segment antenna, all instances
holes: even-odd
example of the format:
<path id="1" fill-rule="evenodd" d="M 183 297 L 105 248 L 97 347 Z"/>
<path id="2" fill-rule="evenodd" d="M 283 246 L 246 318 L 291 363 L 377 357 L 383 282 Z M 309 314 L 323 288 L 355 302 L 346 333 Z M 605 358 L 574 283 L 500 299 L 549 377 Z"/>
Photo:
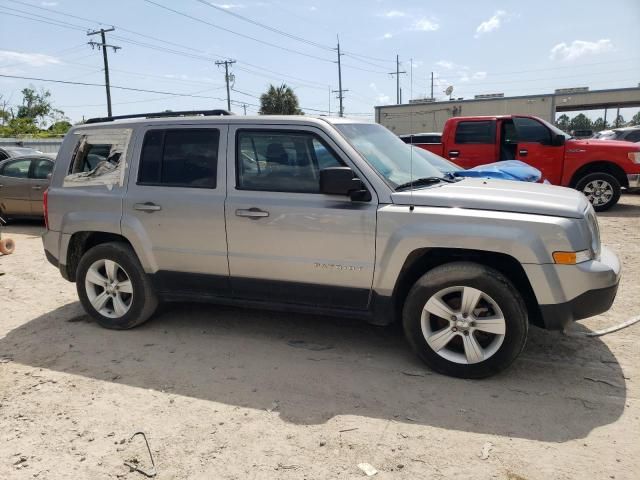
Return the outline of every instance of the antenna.
<path id="1" fill-rule="evenodd" d="M 410 133 L 411 131 L 410 140 L 410 184 L 411 182 L 410 191 L 410 205 L 409 209 L 411 213 L 415 208 L 413 200 L 413 151 L 414 147 L 413 145 L 414 137 L 413 120 L 414 112 L 411 111 L 409 114 L 410 126 Z"/>
<path id="2" fill-rule="evenodd" d="M 455 88 L 451 85 L 449 86 L 448 86 L 444 92 L 448 97 L 449 95 L 449 100 L 451 100 L 451 96 L 454 89 Z"/>

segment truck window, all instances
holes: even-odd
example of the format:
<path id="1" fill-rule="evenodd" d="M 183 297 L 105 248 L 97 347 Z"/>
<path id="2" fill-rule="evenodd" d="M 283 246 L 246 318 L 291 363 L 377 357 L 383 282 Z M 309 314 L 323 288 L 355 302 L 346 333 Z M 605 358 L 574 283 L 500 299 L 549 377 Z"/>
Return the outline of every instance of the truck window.
<path id="1" fill-rule="evenodd" d="M 514 117 L 513 120 L 517 133 L 518 142 L 523 142 L 538 143 L 546 145 L 551 145 L 551 133 L 548 128 L 536 120 L 524 117 Z"/>
<path id="2" fill-rule="evenodd" d="M 456 144 L 495 144 L 495 121 L 463 121 L 458 123 L 456 130 L 455 139 Z"/>
<path id="3" fill-rule="evenodd" d="M 145 135 L 141 154 L 138 178 L 138 184 L 199 188 L 216 188 L 216 179 L 219 141 L 219 130 L 211 128 L 201 129 L 184 128 L 184 129 L 149 130 Z"/>

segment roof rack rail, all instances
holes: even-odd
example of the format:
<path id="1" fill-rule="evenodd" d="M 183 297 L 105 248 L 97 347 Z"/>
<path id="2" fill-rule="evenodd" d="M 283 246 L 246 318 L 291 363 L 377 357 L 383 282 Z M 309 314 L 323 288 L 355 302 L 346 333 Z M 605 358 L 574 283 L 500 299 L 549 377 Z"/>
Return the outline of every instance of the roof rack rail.
<path id="1" fill-rule="evenodd" d="M 234 115 L 227 110 L 221 109 L 215 109 L 213 110 L 201 110 L 179 111 L 172 111 L 149 113 L 133 114 L 116 116 L 112 116 L 91 118 L 85 121 L 85 124 L 89 124 L 107 122 L 124 119 L 141 118 L 166 118 L 171 117 L 194 116 L 200 115 L 203 116 L 215 116 Z"/>

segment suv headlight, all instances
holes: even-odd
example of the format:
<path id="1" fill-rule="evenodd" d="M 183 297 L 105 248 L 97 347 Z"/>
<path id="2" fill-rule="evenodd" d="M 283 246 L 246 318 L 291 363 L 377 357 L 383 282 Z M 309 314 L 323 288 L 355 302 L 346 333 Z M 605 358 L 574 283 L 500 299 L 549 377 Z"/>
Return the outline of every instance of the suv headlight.
<path id="1" fill-rule="evenodd" d="M 590 204 L 585 212 L 585 216 L 591 235 L 591 250 L 595 259 L 599 259 L 601 251 L 601 244 L 599 227 L 597 217 L 593 208 Z"/>

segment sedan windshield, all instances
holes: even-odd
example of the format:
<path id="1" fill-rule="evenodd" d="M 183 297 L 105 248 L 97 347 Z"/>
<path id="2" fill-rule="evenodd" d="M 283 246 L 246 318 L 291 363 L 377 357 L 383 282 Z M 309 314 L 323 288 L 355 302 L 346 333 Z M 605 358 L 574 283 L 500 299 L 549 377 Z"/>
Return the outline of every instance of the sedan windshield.
<path id="1" fill-rule="evenodd" d="M 415 152 L 398 137 L 383 126 L 376 124 L 356 124 L 347 123 L 334 125 L 358 152 L 387 182 L 394 189 L 399 186 L 417 179 L 435 177 L 444 178 L 443 173 L 421 157 L 417 156 Z"/>

